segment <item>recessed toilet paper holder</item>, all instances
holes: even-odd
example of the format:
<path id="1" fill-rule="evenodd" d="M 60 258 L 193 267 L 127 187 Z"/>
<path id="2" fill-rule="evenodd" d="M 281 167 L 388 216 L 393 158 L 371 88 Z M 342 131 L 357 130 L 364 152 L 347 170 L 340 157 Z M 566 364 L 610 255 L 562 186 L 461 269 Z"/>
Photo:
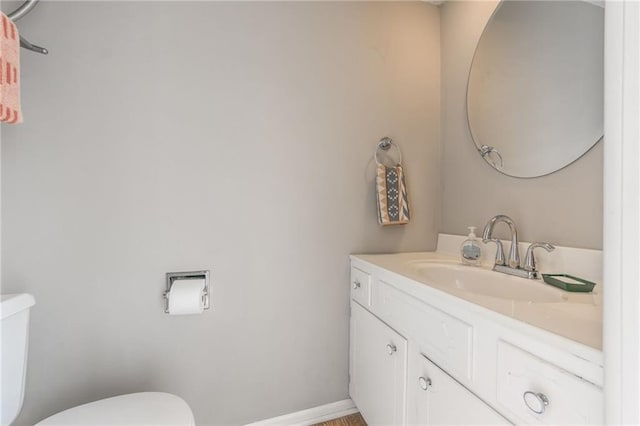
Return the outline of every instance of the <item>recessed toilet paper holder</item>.
<path id="1" fill-rule="evenodd" d="M 169 314 L 169 296 L 172 286 L 183 280 L 204 279 L 203 304 L 205 309 L 209 309 L 210 305 L 210 278 L 209 280 L 210 270 L 204 270 L 202 271 L 176 272 L 166 273 L 166 289 L 163 293 L 164 305 L 164 312 Z"/>

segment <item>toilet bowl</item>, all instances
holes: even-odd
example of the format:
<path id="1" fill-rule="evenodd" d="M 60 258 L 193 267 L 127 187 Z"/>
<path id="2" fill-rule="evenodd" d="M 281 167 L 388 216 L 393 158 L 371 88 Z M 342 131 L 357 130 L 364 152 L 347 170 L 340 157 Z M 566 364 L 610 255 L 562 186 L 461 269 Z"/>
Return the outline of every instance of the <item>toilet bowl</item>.
<path id="1" fill-rule="evenodd" d="M 155 425 L 159 426 L 180 425 L 191 426 L 195 424 L 192 411 L 184 400 L 172 394 L 157 392 L 143 392 L 118 396 L 97 401 L 74 407 L 51 416 L 36 424 L 36 426 L 83 426 L 106 425 Z"/>
<path id="2" fill-rule="evenodd" d="M 161 426 L 178 425 L 191 426 L 195 424 L 192 411 L 185 401 L 175 395 L 159 392 L 143 392 L 123 395 L 100 400 L 68 409 L 47 418 L 36 425 L 86 426 L 99 425 L 119 426 L 130 425 Z M 28 348 L 29 310 L 35 303 L 35 299 L 29 294 L 0 295 L 2 366 L 0 370 L 1 400 L 1 425 L 11 425 L 21 410 L 24 397 L 24 387 Z"/>

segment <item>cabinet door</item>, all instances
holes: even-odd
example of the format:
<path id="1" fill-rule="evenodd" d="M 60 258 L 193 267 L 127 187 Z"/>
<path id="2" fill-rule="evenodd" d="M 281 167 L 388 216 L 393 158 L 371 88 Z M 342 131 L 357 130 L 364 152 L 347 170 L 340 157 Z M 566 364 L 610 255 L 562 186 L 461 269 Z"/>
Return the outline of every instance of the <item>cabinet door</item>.
<path id="1" fill-rule="evenodd" d="M 510 423 L 480 399 L 447 374 L 423 355 L 419 355 L 419 374 L 411 379 L 410 386 L 414 386 L 418 391 L 410 393 L 416 396 L 415 418 L 410 421 L 423 425 L 506 425 Z"/>
<path id="2" fill-rule="evenodd" d="M 407 344 L 407 340 L 362 307 L 357 303 L 351 301 L 350 372 L 350 383 L 349 388 L 351 397 L 362 414 L 368 425 L 401 425 L 405 423 Z"/>

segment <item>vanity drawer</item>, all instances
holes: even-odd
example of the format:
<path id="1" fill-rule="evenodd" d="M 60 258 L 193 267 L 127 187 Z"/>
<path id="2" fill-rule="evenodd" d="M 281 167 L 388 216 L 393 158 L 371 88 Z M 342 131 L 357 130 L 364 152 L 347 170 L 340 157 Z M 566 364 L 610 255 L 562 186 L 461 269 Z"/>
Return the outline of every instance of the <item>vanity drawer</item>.
<path id="1" fill-rule="evenodd" d="M 371 303 L 371 275 L 355 267 L 351 267 L 351 298 L 366 307 L 370 307 Z"/>
<path id="2" fill-rule="evenodd" d="M 600 424 L 604 422 L 602 389 L 562 369 L 504 341 L 499 341 L 497 361 L 497 402 L 517 423 L 536 424 L 568 424 L 577 425 Z M 548 404 L 544 405 L 545 398 Z"/>
<path id="3" fill-rule="evenodd" d="M 473 327 L 469 324 L 427 304 L 405 293 L 380 280 L 377 287 L 376 312 L 387 323 L 396 325 L 401 332 L 413 339 L 424 349 L 427 356 L 443 369 L 460 381 L 472 381 L 472 369 Z"/>

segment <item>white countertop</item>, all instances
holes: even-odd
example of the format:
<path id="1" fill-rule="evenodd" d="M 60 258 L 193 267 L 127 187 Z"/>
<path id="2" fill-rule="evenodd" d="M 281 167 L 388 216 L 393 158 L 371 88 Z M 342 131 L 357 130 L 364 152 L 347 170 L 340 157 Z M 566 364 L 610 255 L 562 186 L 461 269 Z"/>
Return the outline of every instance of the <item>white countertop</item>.
<path id="1" fill-rule="evenodd" d="M 563 292 L 564 302 L 534 302 L 503 299 L 458 289 L 451 286 L 439 285 L 435 282 L 429 282 L 411 264 L 420 261 L 425 261 L 460 264 L 459 257 L 439 252 L 423 252 L 421 253 L 410 253 L 363 255 L 356 255 L 352 257 L 405 277 L 415 282 L 432 288 L 464 300 L 491 311 L 539 328 L 598 350 L 602 350 L 602 296 L 598 285 L 593 293 L 573 293 L 557 289 L 558 292 Z M 536 284 L 547 286 L 541 279 Z M 490 271 L 490 267 L 485 265 L 481 267 Z M 473 266 L 464 266 L 470 268 L 477 268 Z"/>

